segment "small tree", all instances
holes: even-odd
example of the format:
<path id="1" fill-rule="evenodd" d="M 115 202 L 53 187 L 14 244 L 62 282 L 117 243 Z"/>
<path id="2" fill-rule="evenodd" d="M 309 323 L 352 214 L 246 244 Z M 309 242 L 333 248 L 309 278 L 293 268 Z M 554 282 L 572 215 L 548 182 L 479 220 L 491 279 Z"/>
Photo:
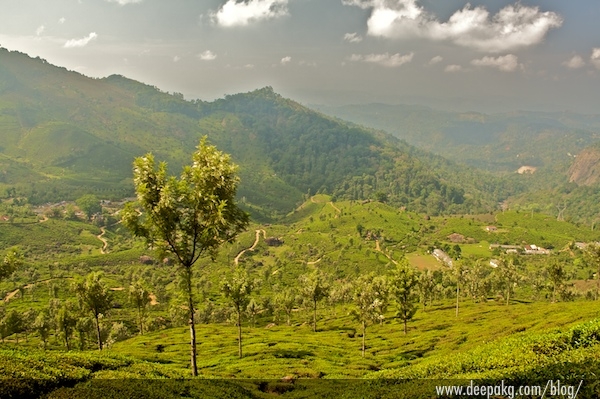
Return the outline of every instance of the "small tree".
<path id="1" fill-rule="evenodd" d="M 139 204 L 143 211 L 141 216 L 132 203 L 127 205 L 122 214 L 123 223 L 137 236 L 145 238 L 148 243 L 164 254 L 171 254 L 177 261 L 181 272 L 185 278 L 190 331 L 191 370 L 193 376 L 197 376 L 196 353 L 196 339 L 194 319 L 195 310 L 192 288 L 192 267 L 201 256 L 207 254 L 213 257 L 221 244 L 231 240 L 241 231 L 245 229 L 248 223 L 248 215 L 235 205 L 235 195 L 239 180 L 236 174 L 236 166 L 232 164 L 229 157 L 206 143 L 206 138 L 203 138 L 192 158 L 193 164 L 185 167 L 179 179 L 167 176 L 166 163 L 161 163 L 157 169 L 151 153 L 134 161 L 134 182 Z"/>
<path id="2" fill-rule="evenodd" d="M 404 334 L 407 334 L 407 322 L 413 318 L 417 310 L 416 303 L 418 300 L 417 290 L 418 278 L 408 263 L 408 261 L 404 258 L 398 263 L 397 267 L 394 271 L 390 280 L 390 287 L 391 293 L 395 300 L 396 301 L 397 309 L 396 317 L 403 321 L 404 327 Z"/>
<path id="3" fill-rule="evenodd" d="M 301 287 L 301 295 L 313 305 L 313 332 L 317 331 L 316 325 L 317 315 L 317 303 L 322 300 L 328 297 L 330 290 L 330 285 L 323 273 L 320 273 L 317 269 L 313 273 L 299 276 Z"/>
<path id="4" fill-rule="evenodd" d="M 282 291 L 276 294 L 275 301 L 277 308 L 285 312 L 286 316 L 286 323 L 289 327 L 291 324 L 291 315 L 293 310 L 296 306 L 298 302 L 298 295 L 297 291 L 293 288 L 287 288 Z"/>
<path id="5" fill-rule="evenodd" d="M 434 280 L 433 273 L 429 269 L 419 275 L 419 282 L 417 286 L 418 291 L 421 302 L 423 306 L 423 311 L 426 311 L 426 307 L 428 303 L 430 304 L 433 299 L 435 293 L 436 287 L 436 283 Z"/>
<path id="6" fill-rule="evenodd" d="M 91 194 L 86 194 L 75 201 L 77 205 L 84 214 L 85 214 L 87 219 L 90 220 L 94 214 L 100 213 L 102 212 L 102 208 L 101 204 L 99 200 L 95 195 Z"/>
<path id="7" fill-rule="evenodd" d="M 5 315 L 4 320 L 4 325 L 6 329 L 6 336 L 9 336 L 15 334 L 17 344 L 19 341 L 18 334 L 24 331 L 25 326 L 24 325 L 24 321 L 20 313 L 13 309 Z"/>
<path id="8" fill-rule="evenodd" d="M 454 261 L 450 273 L 452 280 L 456 285 L 456 317 L 458 317 L 459 312 L 459 308 L 460 288 L 467 281 L 469 269 L 465 266 L 470 265 L 470 259 L 466 258 L 459 261 Z"/>
<path id="9" fill-rule="evenodd" d="M 252 292 L 257 286 L 257 282 L 250 279 L 245 269 L 238 267 L 233 274 L 223 282 L 222 287 L 223 294 L 232 304 L 236 314 L 237 320 L 236 324 L 238 328 L 238 353 L 240 358 L 242 358 L 242 329 L 241 318 L 242 314 L 246 309 L 250 301 L 250 296 Z"/>
<path id="10" fill-rule="evenodd" d="M 382 303 L 387 302 L 388 290 L 382 291 L 382 286 L 373 273 L 358 278 L 355 283 L 354 287 L 353 298 L 354 307 L 350 313 L 357 321 L 361 323 L 362 329 L 362 357 L 365 357 L 366 343 L 366 329 L 368 324 L 377 322 L 384 319 Z"/>
<path id="11" fill-rule="evenodd" d="M 138 323 L 140 331 L 140 335 L 143 335 L 144 331 L 144 327 L 143 322 L 146 312 L 148 306 L 151 301 L 150 294 L 143 281 L 139 280 L 133 284 L 129 287 L 129 298 L 131 303 L 137 308 L 138 318 Z"/>
<path id="12" fill-rule="evenodd" d="M 61 334 L 64 340 L 65 344 L 67 350 L 70 350 L 70 340 L 73 334 L 74 329 L 76 325 L 77 319 L 69 303 L 63 305 L 56 311 L 56 323 L 57 327 Z"/>
<path id="13" fill-rule="evenodd" d="M 592 267 L 596 268 L 596 287 L 594 295 L 594 299 L 598 300 L 599 293 L 600 289 L 600 245 L 593 244 L 589 244 L 585 249 L 584 254 L 584 258 L 587 264 Z"/>
<path id="14" fill-rule="evenodd" d="M 100 315 L 112 308 L 110 291 L 107 288 L 101 281 L 101 273 L 91 272 L 93 273 L 88 274 L 85 280 L 74 283 L 74 290 L 78 297 L 81 307 L 91 312 L 94 318 L 97 335 L 98 350 L 102 350 L 102 339 L 99 320 Z"/>
<path id="15" fill-rule="evenodd" d="M 514 292 L 514 288 L 521 278 L 516 266 L 516 259 L 512 257 L 504 257 L 500 262 L 496 270 L 499 276 L 499 280 L 501 281 L 501 285 L 504 289 L 504 296 L 506 300 L 506 305 L 509 305 L 510 303 L 511 294 Z"/>
<path id="16" fill-rule="evenodd" d="M 556 294 L 560 292 L 567 277 L 567 274 L 563 264 L 557 259 L 552 259 L 547 267 L 547 273 L 553 288 L 552 293 L 552 302 L 556 302 Z"/>
<path id="17" fill-rule="evenodd" d="M 5 279 L 11 276 L 15 271 L 17 269 L 22 266 L 23 262 L 22 256 L 16 248 L 11 248 L 5 256 L 3 260 L 0 264 L 0 282 Z"/>
<path id="18" fill-rule="evenodd" d="M 38 333 L 43 343 L 43 349 L 46 350 L 48 340 L 50 336 L 50 332 L 52 328 L 52 321 L 49 314 L 48 310 L 42 310 L 37 316 L 34 322 L 33 327 L 34 331 Z"/>

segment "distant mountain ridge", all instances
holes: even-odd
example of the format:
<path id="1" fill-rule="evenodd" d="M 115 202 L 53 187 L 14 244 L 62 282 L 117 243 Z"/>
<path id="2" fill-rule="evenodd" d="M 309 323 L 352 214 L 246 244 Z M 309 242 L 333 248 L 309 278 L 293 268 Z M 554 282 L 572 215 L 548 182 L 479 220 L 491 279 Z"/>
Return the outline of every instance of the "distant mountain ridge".
<path id="1" fill-rule="evenodd" d="M 435 110 L 427 107 L 411 105 L 364 104 L 334 107 L 328 106 L 316 106 L 320 111 L 360 124 L 384 130 L 420 148 L 443 156 L 449 159 L 491 171 L 513 173 L 523 166 L 529 166 L 564 176 L 570 165 L 572 156 L 600 139 L 600 115 L 582 115 L 570 112 L 534 112 L 518 111 L 507 113 L 490 115 L 476 112 L 451 112 Z"/>

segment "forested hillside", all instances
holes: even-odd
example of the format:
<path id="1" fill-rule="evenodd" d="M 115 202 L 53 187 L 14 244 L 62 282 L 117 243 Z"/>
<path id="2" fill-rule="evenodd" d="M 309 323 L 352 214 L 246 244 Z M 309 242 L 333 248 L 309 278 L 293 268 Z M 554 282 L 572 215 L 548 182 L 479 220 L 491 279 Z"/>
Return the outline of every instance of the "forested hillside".
<path id="1" fill-rule="evenodd" d="M 91 79 L 16 52 L 3 50 L 0 59 L 2 85 L 0 89 L 0 133 L 3 139 L 0 150 L 2 171 L 0 186 L 5 197 L 25 197 L 32 203 L 72 199 L 90 191 L 112 200 L 133 194 L 130 180 L 132 159 L 149 151 L 168 162 L 172 173 L 176 173 L 189 156 L 201 136 L 205 135 L 239 164 L 242 181 L 239 192 L 242 203 L 258 218 L 267 219 L 288 213 L 309 194 L 324 192 L 346 199 L 378 199 L 416 211 L 432 214 L 451 212 L 477 212 L 491 210 L 510 193 L 520 190 L 488 175 L 463 167 L 416 149 L 387 134 L 352 125 L 326 116 L 280 96 L 269 87 L 248 93 L 228 96 L 215 102 L 187 101 L 179 94 L 167 94 L 156 88 L 117 75 L 102 79 Z"/>

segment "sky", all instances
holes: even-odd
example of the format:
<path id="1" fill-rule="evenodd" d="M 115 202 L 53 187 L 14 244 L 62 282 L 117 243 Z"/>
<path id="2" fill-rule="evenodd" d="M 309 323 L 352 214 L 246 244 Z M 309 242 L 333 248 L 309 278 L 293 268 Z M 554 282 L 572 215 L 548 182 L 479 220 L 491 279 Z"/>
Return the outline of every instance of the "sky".
<path id="1" fill-rule="evenodd" d="M 0 0 L 0 46 L 19 51 L 91 77 L 119 74 L 157 87 L 164 91 L 182 93 L 186 98 L 208 100 L 269 86 L 282 95 L 305 104 L 341 105 L 374 102 L 397 104 L 417 104 L 461 111 L 501 112 L 521 110 L 560 111 L 600 114 L 600 3 L 596 0 L 483 0 L 470 2 L 455 0 L 32 0 Z"/>

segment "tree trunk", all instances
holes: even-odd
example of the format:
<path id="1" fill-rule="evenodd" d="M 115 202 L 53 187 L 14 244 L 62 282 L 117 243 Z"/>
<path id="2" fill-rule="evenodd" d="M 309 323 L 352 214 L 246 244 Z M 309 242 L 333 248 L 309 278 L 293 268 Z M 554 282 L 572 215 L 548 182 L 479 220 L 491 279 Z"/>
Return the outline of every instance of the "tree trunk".
<path id="1" fill-rule="evenodd" d="M 314 300 L 314 304 L 313 321 L 313 332 L 316 332 L 316 325 L 317 307 L 317 302 L 318 301 Z"/>
<path id="2" fill-rule="evenodd" d="M 190 340 L 191 372 L 194 377 L 198 375 L 196 357 L 197 359 L 196 337 L 194 315 L 194 308 L 192 291 L 191 272 L 191 265 L 189 266 L 185 266 L 187 287 L 188 300 L 189 320 L 188 322 L 190 327 Z"/>
<path id="3" fill-rule="evenodd" d="M 240 360 L 243 356 L 242 351 L 242 337 L 241 318 L 241 311 L 242 310 L 238 309 L 237 314 L 238 318 L 237 322 L 238 328 L 238 353 Z"/>
<path id="4" fill-rule="evenodd" d="M 142 318 L 141 307 L 138 306 L 138 317 L 140 329 L 140 335 L 143 335 L 143 323 Z"/>
<path id="5" fill-rule="evenodd" d="M 507 299 L 506 304 L 508 307 L 510 300 L 510 285 L 507 290 Z"/>
<path id="6" fill-rule="evenodd" d="M 404 335 L 408 334 L 407 333 L 407 319 L 404 319 Z"/>
<path id="7" fill-rule="evenodd" d="M 456 317 L 458 317 L 459 311 L 459 285 L 457 281 L 456 299 Z"/>
<path id="8" fill-rule="evenodd" d="M 362 326 L 362 356 L 364 359 L 365 355 L 365 340 L 366 328 L 366 324 L 364 320 L 363 319 Z"/>
<path id="9" fill-rule="evenodd" d="M 101 334 L 100 330 L 98 314 L 94 314 L 95 318 L 97 337 L 98 348 L 101 352 L 102 348 L 102 345 Z"/>

